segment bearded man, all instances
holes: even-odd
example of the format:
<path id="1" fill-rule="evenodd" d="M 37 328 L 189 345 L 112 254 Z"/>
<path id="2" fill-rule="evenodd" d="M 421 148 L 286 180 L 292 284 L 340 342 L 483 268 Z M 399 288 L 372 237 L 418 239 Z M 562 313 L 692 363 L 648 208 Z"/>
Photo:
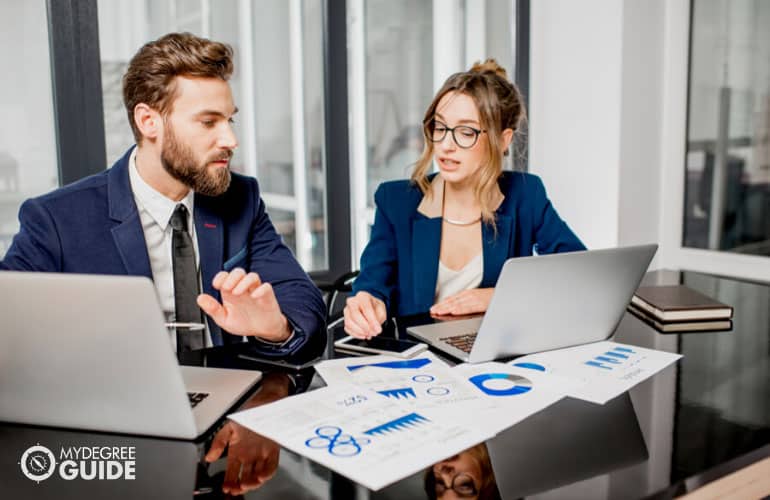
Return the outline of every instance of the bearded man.
<path id="1" fill-rule="evenodd" d="M 110 169 L 25 202 L 18 213 L 21 227 L 1 264 L 0 269 L 9 270 L 145 276 L 153 280 L 167 321 L 204 323 L 200 335 L 170 336 L 177 351 L 196 350 L 207 346 L 243 342 L 243 335 L 271 357 L 293 354 L 313 339 L 325 343 L 322 328 L 326 313 L 321 295 L 277 233 L 265 211 L 256 179 L 229 172 L 229 162 L 238 143 L 231 124 L 237 111 L 228 81 L 233 71 L 231 47 L 186 33 L 171 33 L 145 45 L 134 55 L 123 78 L 123 98 L 136 143 Z"/>

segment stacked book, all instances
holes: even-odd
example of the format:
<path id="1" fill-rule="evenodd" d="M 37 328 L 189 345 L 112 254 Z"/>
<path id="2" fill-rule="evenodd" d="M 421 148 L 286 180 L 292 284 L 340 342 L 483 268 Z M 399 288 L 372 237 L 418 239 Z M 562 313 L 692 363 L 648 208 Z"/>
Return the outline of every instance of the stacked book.
<path id="1" fill-rule="evenodd" d="M 732 322 L 733 308 L 683 285 L 673 286 L 644 286 L 638 288 L 628 307 L 629 311 L 661 332 L 683 332 L 727 330 L 732 329 Z"/>

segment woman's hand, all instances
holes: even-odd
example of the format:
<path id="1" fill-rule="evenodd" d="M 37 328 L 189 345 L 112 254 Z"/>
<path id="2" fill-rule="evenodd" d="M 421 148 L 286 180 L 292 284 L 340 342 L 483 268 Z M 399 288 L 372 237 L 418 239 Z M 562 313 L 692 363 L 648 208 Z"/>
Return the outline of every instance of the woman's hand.
<path id="1" fill-rule="evenodd" d="M 465 290 L 460 292 L 447 298 L 431 307 L 430 313 L 437 316 L 446 315 L 465 315 L 486 312 L 494 292 L 494 288 L 475 288 L 477 289 Z"/>
<path id="2" fill-rule="evenodd" d="M 382 332 L 382 324 L 387 318 L 387 312 L 386 307 L 383 301 L 364 291 L 360 291 L 354 296 L 348 298 L 343 312 L 344 316 L 344 328 L 345 332 L 354 337 L 368 340 Z"/>

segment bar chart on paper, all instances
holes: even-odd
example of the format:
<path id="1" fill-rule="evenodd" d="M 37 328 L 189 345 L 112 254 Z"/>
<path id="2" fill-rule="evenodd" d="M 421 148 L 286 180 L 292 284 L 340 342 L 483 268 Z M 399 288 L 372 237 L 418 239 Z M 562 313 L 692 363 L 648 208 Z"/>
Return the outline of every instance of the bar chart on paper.
<path id="1" fill-rule="evenodd" d="M 560 381 L 564 386 L 569 396 L 600 404 L 605 403 L 678 360 L 682 355 L 607 341 L 534 354 L 515 360 L 513 366 L 539 372 Z"/>
<path id="2" fill-rule="evenodd" d="M 435 409 L 413 410 L 374 393 L 364 394 L 361 387 L 346 384 L 318 389 L 270 404 L 234 414 L 230 418 L 293 451 L 309 458 L 371 489 L 376 490 L 416 472 L 450 455 L 455 454 L 491 437 L 494 432 L 472 425 L 470 420 Z"/>

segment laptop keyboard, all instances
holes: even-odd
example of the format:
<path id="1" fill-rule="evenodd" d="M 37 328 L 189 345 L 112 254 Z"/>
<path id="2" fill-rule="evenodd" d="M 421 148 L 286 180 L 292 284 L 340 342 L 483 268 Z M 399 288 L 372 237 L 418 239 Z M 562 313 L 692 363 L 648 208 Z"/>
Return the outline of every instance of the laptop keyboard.
<path id="1" fill-rule="evenodd" d="M 187 393 L 191 407 L 195 407 L 202 401 L 207 397 L 209 396 L 209 393 L 201 393 L 189 392 Z"/>
<path id="2" fill-rule="evenodd" d="M 466 353 L 470 353 L 472 347 L 477 335 L 477 332 L 471 332 L 473 333 L 463 334 L 438 339 Z"/>

